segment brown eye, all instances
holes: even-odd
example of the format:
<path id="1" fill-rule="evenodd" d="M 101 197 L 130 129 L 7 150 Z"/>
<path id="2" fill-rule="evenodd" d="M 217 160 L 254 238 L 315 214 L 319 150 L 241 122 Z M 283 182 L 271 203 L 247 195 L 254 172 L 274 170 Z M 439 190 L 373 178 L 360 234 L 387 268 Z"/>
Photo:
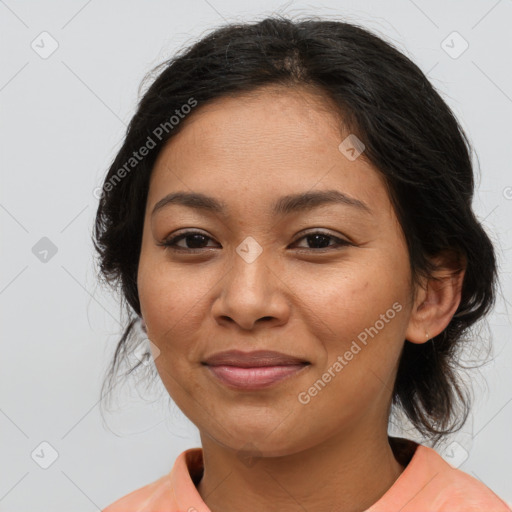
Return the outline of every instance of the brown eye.
<path id="1" fill-rule="evenodd" d="M 210 237 L 200 232 L 194 231 L 188 231 L 172 237 L 165 240 L 161 243 L 157 244 L 159 245 L 172 248 L 174 250 L 182 250 L 186 251 L 189 250 L 191 251 L 199 249 L 205 248 L 208 240 L 212 240 Z M 184 239 L 185 246 L 177 244 Z"/>
<path id="2" fill-rule="evenodd" d="M 351 243 L 343 239 L 334 236 L 328 233 L 320 232 L 312 232 L 298 239 L 295 243 L 300 240 L 306 240 L 309 246 L 305 249 L 326 249 L 333 248 L 341 246 L 352 245 Z M 330 241 L 334 241 L 334 244 L 330 244 Z"/>

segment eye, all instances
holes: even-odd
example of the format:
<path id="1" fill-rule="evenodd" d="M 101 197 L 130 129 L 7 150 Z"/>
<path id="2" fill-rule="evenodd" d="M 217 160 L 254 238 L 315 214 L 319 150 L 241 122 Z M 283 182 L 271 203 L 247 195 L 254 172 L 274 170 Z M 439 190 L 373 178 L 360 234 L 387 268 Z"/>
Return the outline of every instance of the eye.
<path id="1" fill-rule="evenodd" d="M 306 247 L 306 249 L 314 250 L 331 249 L 342 246 L 354 245 L 348 241 L 327 233 L 319 231 L 314 231 L 316 232 L 311 232 L 301 237 L 294 242 L 294 244 L 301 240 L 305 240 L 314 247 Z M 330 245 L 329 240 L 336 242 Z"/>
<path id="2" fill-rule="evenodd" d="M 157 245 L 171 248 L 173 250 L 178 251 L 193 252 L 207 247 L 208 240 L 213 240 L 212 238 L 198 231 L 187 231 L 166 239 Z M 354 245 L 346 240 L 345 240 L 325 232 L 318 231 L 311 232 L 297 239 L 294 244 L 301 240 L 305 240 L 314 247 L 302 247 L 302 249 L 311 250 L 316 250 L 331 249 L 343 246 Z M 186 246 L 177 244 L 183 240 Z M 334 241 L 334 244 L 330 244 L 329 241 Z"/>
<path id="3" fill-rule="evenodd" d="M 199 249 L 205 248 L 204 246 L 207 242 L 207 240 L 212 240 L 212 238 L 208 236 L 203 233 L 196 231 L 187 231 L 180 234 L 166 239 L 162 242 L 157 244 L 160 246 L 169 247 L 173 250 L 180 251 L 193 251 Z M 185 242 L 185 247 L 177 244 L 182 240 L 186 241 Z"/>

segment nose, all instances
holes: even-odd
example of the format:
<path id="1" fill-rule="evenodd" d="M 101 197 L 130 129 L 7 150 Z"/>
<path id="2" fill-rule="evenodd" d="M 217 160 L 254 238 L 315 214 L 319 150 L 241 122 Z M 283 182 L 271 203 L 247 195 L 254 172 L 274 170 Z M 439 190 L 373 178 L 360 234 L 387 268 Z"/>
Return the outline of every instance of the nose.
<path id="1" fill-rule="evenodd" d="M 212 313 L 219 324 L 235 324 L 242 330 L 252 330 L 258 322 L 262 324 L 276 326 L 284 324 L 288 321 L 290 310 L 288 287 L 279 276 L 279 271 L 271 261 L 262 254 L 254 261 L 248 262 L 235 253 L 233 264 L 231 268 L 220 282 L 220 291 L 212 307 Z"/>

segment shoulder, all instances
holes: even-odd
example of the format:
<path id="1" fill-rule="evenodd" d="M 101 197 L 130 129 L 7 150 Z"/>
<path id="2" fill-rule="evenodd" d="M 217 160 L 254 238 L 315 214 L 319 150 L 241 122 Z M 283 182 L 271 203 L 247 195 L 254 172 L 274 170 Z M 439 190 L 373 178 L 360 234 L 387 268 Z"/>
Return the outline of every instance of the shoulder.
<path id="1" fill-rule="evenodd" d="M 398 509 L 402 512 L 416 512 L 420 511 L 439 512 L 512 512 L 511 508 L 488 487 L 476 478 L 451 465 L 432 448 L 404 439 L 394 439 L 395 455 L 399 454 L 396 448 L 399 446 L 402 453 L 402 459 L 407 459 L 404 464 L 405 469 L 388 491 L 373 505 L 365 512 L 394 512 Z"/>
<path id="2" fill-rule="evenodd" d="M 196 504 L 199 511 L 203 504 L 195 485 L 202 475 L 203 467 L 202 448 L 191 448 L 183 452 L 176 458 L 172 470 L 158 479 L 137 489 L 115 501 L 100 512 L 159 512 L 165 510 L 172 512 L 179 510 L 178 501 Z"/>
<path id="3" fill-rule="evenodd" d="M 141 512 L 151 505 L 155 505 L 159 502 L 167 504 L 171 502 L 172 496 L 172 490 L 170 484 L 170 476 L 167 474 L 152 482 L 139 488 L 120 498 L 105 508 L 100 512 Z"/>
<path id="4" fill-rule="evenodd" d="M 479 480 L 465 472 L 452 466 L 446 461 L 433 449 L 419 444 L 418 449 L 418 456 L 422 461 L 428 472 L 429 479 L 419 495 L 424 494 L 433 510 L 440 512 L 475 512 L 479 511 L 494 512 L 511 512 L 511 508 L 489 488 Z"/>
<path id="5" fill-rule="evenodd" d="M 511 512 L 511 508 L 487 486 L 479 480 L 461 470 L 454 468 L 444 461 L 447 466 L 446 470 L 438 475 L 436 486 L 439 490 L 435 501 L 436 509 L 442 512 L 471 512 L 475 511 L 498 512 Z"/>

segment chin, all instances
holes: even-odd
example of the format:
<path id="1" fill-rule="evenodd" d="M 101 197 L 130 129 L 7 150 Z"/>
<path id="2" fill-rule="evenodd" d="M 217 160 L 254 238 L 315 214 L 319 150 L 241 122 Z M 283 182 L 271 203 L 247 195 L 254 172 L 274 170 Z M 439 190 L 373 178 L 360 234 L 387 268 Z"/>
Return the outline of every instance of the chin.
<path id="1" fill-rule="evenodd" d="M 256 425 L 253 423 L 250 425 L 237 424 L 235 419 L 232 425 L 224 420 L 222 423 L 223 430 L 205 434 L 215 443 L 234 451 L 241 460 L 263 457 L 271 458 L 292 455 L 300 452 L 314 445 L 316 441 L 309 436 L 299 438 L 291 437 L 289 426 L 282 429 L 276 427 L 282 419 L 277 421 L 271 425 L 267 422 L 263 425 Z M 229 436 L 226 436 L 226 432 L 229 432 Z"/>

